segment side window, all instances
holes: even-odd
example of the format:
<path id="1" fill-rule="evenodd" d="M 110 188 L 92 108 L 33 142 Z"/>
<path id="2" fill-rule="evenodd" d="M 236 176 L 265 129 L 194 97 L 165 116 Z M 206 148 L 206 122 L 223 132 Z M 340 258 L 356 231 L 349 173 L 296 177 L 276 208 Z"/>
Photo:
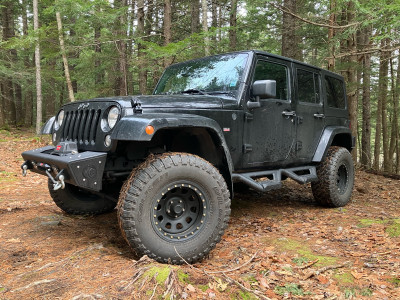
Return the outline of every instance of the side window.
<path id="1" fill-rule="evenodd" d="M 327 102 L 329 107 L 345 109 L 346 105 L 345 100 L 344 89 L 344 85 L 342 81 L 336 78 L 328 76 L 325 76 L 325 81 Z"/>
<path id="2" fill-rule="evenodd" d="M 317 104 L 320 102 L 319 91 L 319 78 L 318 74 L 301 69 L 297 69 L 297 94 L 299 102 Z"/>
<path id="3" fill-rule="evenodd" d="M 276 85 L 277 99 L 288 100 L 288 88 L 287 67 L 283 65 L 278 64 L 262 60 L 259 60 L 256 65 L 253 81 L 262 80 L 276 80 Z"/>

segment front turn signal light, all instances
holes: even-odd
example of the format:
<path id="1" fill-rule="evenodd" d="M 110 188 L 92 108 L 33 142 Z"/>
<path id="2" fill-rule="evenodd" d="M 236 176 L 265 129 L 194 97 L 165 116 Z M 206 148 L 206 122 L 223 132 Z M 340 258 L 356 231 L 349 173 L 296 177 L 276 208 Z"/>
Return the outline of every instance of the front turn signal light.
<path id="1" fill-rule="evenodd" d="M 145 130 L 145 131 L 148 135 L 152 135 L 153 134 L 155 130 L 153 126 L 149 125 L 148 125 Z"/>

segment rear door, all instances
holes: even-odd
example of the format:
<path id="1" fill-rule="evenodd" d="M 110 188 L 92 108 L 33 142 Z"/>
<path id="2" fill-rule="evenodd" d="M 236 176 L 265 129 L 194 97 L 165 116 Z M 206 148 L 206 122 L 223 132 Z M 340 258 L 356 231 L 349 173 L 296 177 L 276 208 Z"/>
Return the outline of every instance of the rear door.
<path id="1" fill-rule="evenodd" d="M 294 64 L 295 90 L 296 113 L 297 117 L 296 124 L 296 155 L 299 160 L 306 163 L 311 161 L 319 141 L 325 125 L 325 118 L 322 94 L 322 88 L 321 75 L 319 70 L 308 66 L 298 64 Z"/>

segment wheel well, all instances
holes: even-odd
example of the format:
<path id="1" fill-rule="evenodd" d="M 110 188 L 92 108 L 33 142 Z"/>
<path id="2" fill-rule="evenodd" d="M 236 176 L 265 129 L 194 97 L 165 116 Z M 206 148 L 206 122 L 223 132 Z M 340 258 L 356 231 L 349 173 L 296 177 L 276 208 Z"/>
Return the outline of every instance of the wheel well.
<path id="1" fill-rule="evenodd" d="M 352 140 L 350 135 L 346 133 L 341 133 L 343 134 L 337 134 L 332 141 L 331 146 L 339 146 L 347 148 L 347 149 L 350 153 L 352 150 Z"/>
<path id="2" fill-rule="evenodd" d="M 231 177 L 226 156 L 219 137 L 214 131 L 204 128 L 197 128 L 189 127 L 191 128 L 164 129 L 157 132 L 153 139 L 157 141 L 162 142 L 165 147 L 166 151 L 177 152 L 184 152 L 200 156 L 201 157 L 209 162 L 216 167 L 224 178 L 231 193 L 232 193 L 232 186 Z"/>

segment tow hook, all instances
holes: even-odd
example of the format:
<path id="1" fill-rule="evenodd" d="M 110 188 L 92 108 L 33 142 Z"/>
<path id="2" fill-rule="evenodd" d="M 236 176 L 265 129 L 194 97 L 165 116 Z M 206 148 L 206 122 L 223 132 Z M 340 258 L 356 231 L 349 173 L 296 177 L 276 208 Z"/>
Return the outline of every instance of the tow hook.
<path id="1" fill-rule="evenodd" d="M 25 177 L 26 177 L 27 173 L 27 171 L 28 167 L 26 163 L 25 163 L 21 166 L 22 172 L 22 176 Z"/>
<path id="2" fill-rule="evenodd" d="M 64 170 L 61 170 L 54 179 L 52 175 L 51 175 L 49 171 L 51 169 L 49 169 L 45 171 L 48 177 L 49 177 L 53 184 L 53 190 L 55 191 L 61 189 L 59 188 L 63 189 L 65 188 L 65 184 L 64 179 L 66 178 L 62 174 Z"/>

